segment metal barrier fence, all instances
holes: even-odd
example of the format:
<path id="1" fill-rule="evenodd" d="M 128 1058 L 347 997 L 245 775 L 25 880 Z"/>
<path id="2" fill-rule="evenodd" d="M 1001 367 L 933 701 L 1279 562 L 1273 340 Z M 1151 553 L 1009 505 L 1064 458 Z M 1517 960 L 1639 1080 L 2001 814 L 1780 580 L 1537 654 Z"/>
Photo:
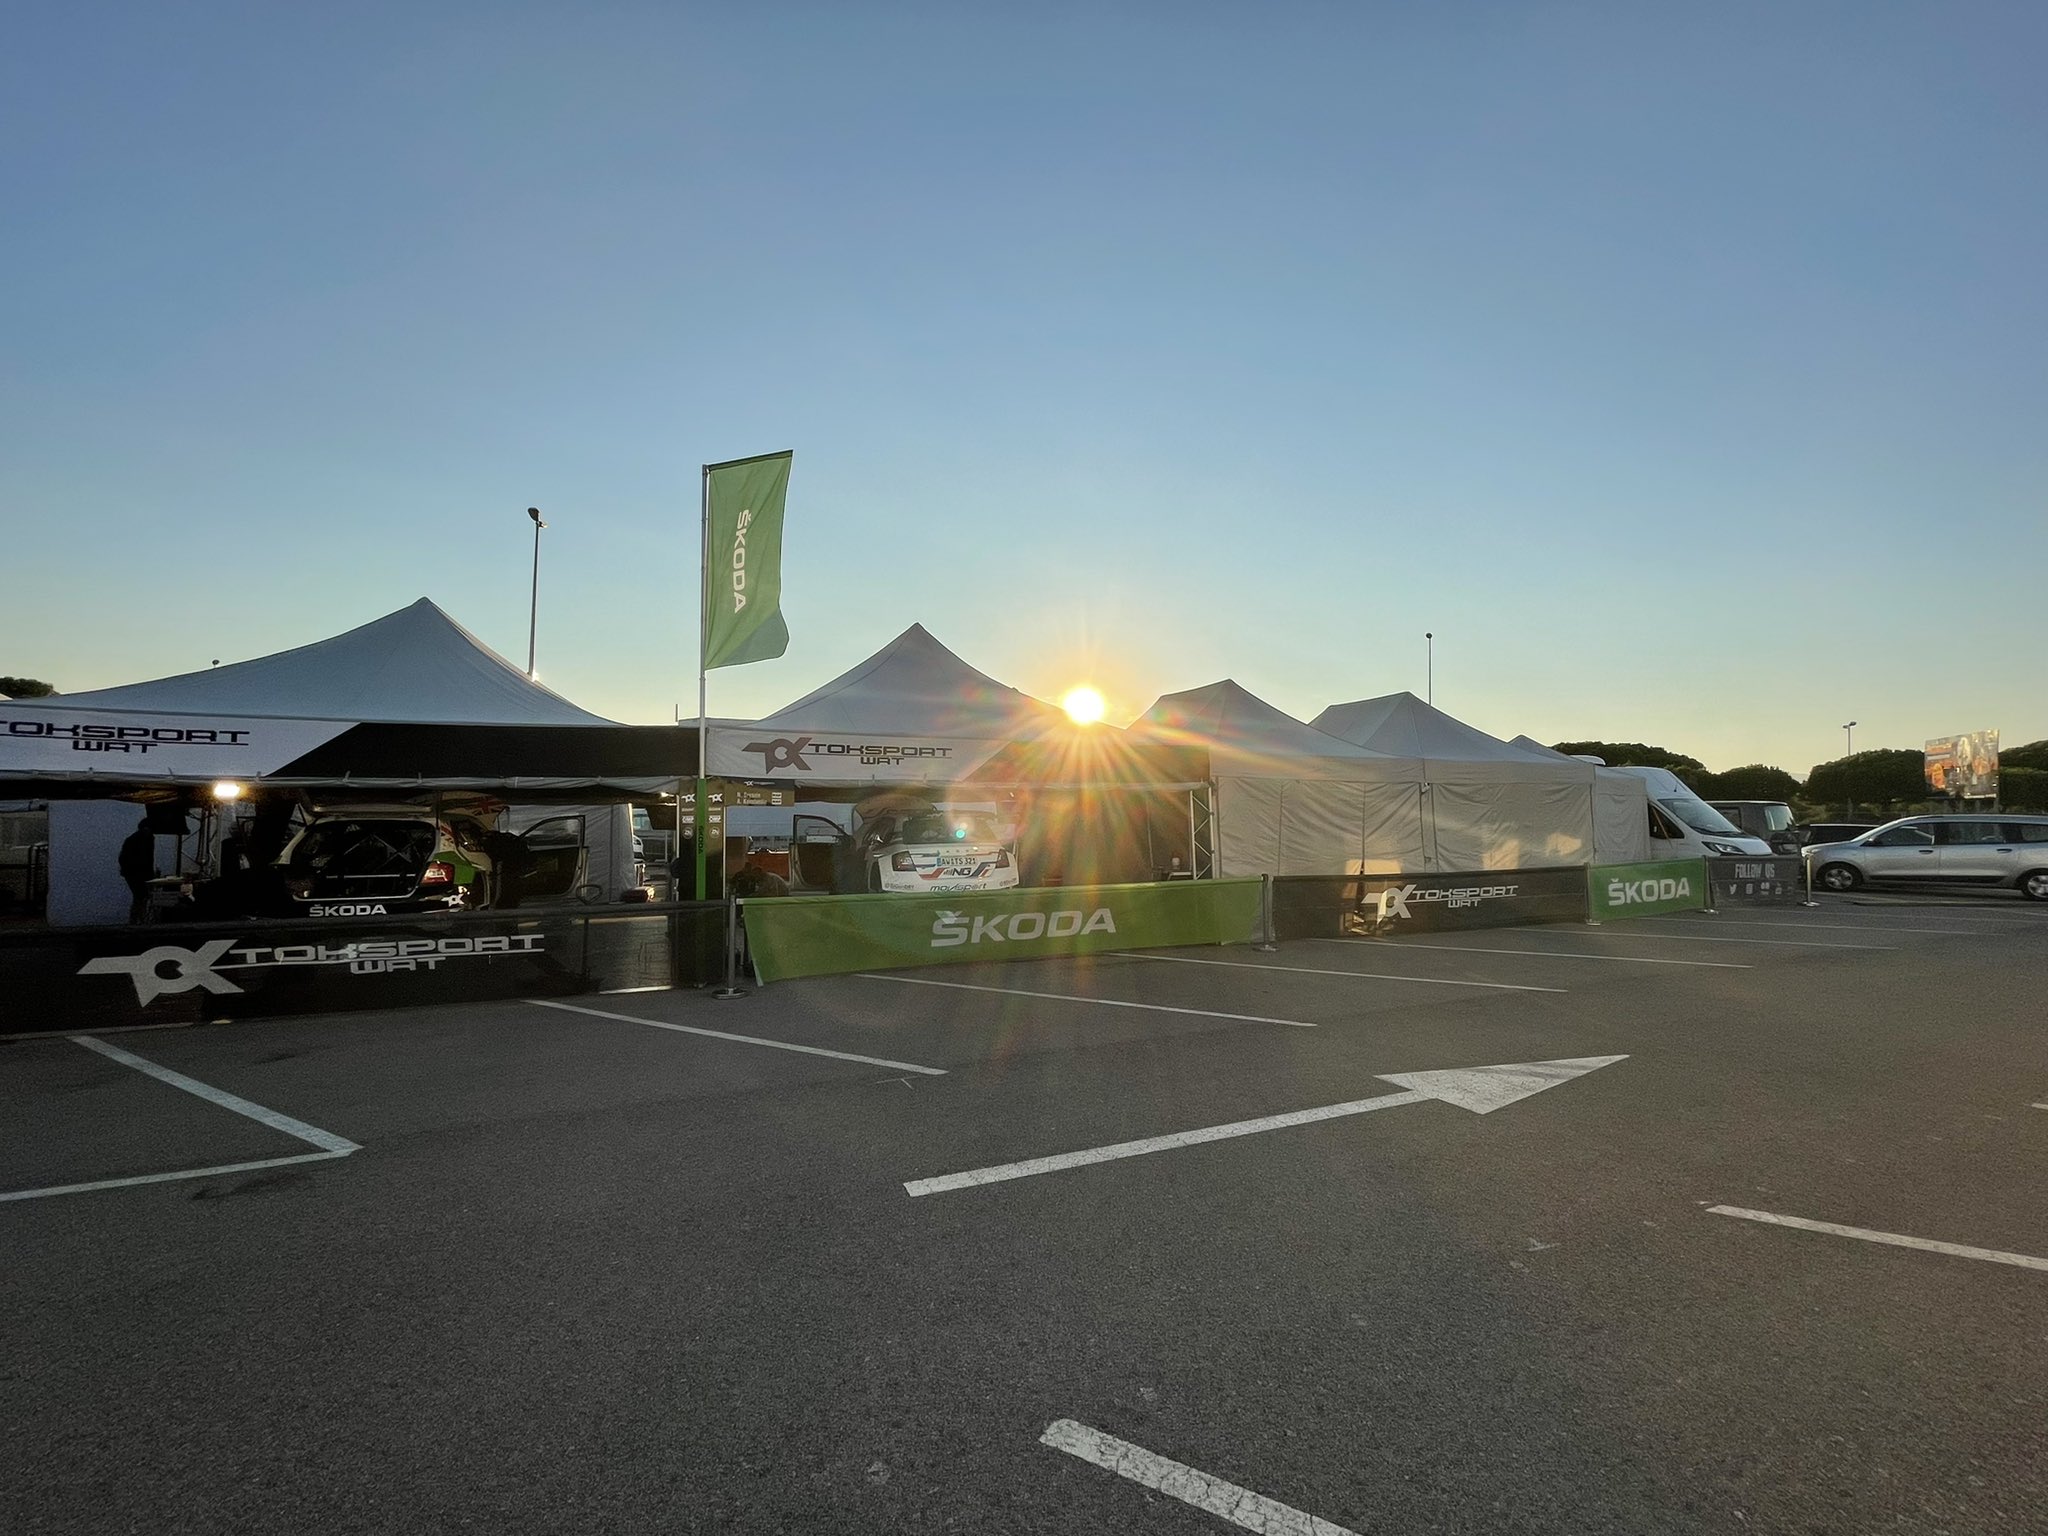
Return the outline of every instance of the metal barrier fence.
<path id="1" fill-rule="evenodd" d="M 372 919 L 305 919 L 0 931 L 0 1035 L 235 1017 L 382 1008 L 704 984 L 724 976 L 726 908 L 718 902 L 391 916 Z"/>

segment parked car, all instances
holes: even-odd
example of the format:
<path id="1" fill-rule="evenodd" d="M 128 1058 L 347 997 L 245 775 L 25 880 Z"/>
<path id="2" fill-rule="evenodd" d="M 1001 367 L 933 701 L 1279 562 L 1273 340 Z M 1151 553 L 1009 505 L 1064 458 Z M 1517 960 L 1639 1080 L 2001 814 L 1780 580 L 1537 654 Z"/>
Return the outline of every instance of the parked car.
<path id="1" fill-rule="evenodd" d="M 1720 800 L 1707 803 L 1743 833 L 1766 840 L 1775 852 L 1788 854 L 1797 851 L 1799 841 L 1794 830 L 1795 816 L 1790 806 L 1783 802 L 1759 800 Z"/>
<path id="2" fill-rule="evenodd" d="M 1887 823 L 1868 821 L 1844 821 L 1840 822 L 1816 822 L 1797 825 L 1792 829 L 1801 847 L 1825 843 L 1850 841 Z"/>
<path id="3" fill-rule="evenodd" d="M 482 817 L 453 811 L 437 818 L 429 811 L 400 806 L 373 807 L 316 815 L 291 838 L 273 866 L 290 910 L 300 915 L 338 917 L 413 912 L 471 910 L 575 893 L 581 881 L 584 853 L 580 816 L 553 816 L 516 835 L 496 832 Z"/>
<path id="4" fill-rule="evenodd" d="M 1982 815 L 1912 815 L 1849 840 L 1813 845 L 1803 850 L 1815 885 L 1837 892 L 1853 891 L 1867 884 L 1919 884 L 1974 888 L 2016 888 L 2029 899 L 2048 902 L 2048 816 Z"/>

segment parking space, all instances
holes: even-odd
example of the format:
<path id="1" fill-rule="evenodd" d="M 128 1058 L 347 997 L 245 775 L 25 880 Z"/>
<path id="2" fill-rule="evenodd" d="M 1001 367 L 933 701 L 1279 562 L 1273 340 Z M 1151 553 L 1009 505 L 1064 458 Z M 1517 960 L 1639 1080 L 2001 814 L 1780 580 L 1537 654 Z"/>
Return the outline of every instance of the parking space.
<path id="1" fill-rule="evenodd" d="M 948 968 L 781 984 L 733 1001 L 667 992 L 252 1022 L 104 1041 L 161 1075 L 64 1038 L 6 1051 L 0 1189 L 78 1184 L 311 1155 L 306 1131 L 362 1148 L 346 1157 L 0 1204 L 18 1385 L 0 1414 L 22 1463 L 65 1472 L 11 1493 L 23 1530 L 292 1526 L 294 1508 L 352 1509 L 356 1528 L 639 1529 L 1016 1530 L 1419 1529 L 2030 1529 L 2048 1500 L 2039 1381 L 2048 1378 L 2048 1082 L 2039 1033 L 2048 954 L 2028 908 L 1919 910 L 1832 899 L 1820 908 Z"/>

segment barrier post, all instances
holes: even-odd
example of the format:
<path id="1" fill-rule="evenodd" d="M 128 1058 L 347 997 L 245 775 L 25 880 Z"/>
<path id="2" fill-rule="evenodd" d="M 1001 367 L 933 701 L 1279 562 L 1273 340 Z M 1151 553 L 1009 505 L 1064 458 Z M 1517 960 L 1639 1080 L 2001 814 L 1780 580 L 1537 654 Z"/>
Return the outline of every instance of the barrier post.
<path id="1" fill-rule="evenodd" d="M 739 900 L 728 893 L 725 905 L 726 914 L 725 935 L 725 974 L 723 984 L 713 990 L 711 996 L 717 1000 L 727 1000 L 748 996 L 747 992 L 736 985 L 736 973 L 739 927 Z"/>
<path id="2" fill-rule="evenodd" d="M 1274 909 L 1274 876 L 1265 873 L 1261 878 L 1261 903 L 1259 941 L 1254 947 L 1257 952 L 1271 953 L 1277 951 L 1277 936 Z"/>
<path id="3" fill-rule="evenodd" d="M 1803 866 L 1806 898 L 1802 906 L 1809 909 L 1816 908 L 1819 904 L 1813 900 L 1812 881 L 1812 860 L 1802 853 L 1801 860 Z"/>

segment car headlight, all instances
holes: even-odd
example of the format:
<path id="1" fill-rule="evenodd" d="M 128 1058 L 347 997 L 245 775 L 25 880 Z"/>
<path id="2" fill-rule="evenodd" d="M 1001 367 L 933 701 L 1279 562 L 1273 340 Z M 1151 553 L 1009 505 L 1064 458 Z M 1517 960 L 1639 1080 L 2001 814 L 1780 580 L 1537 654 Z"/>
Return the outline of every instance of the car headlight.
<path id="1" fill-rule="evenodd" d="M 1722 856 L 1736 856 L 1742 854 L 1744 850 L 1732 844 L 1707 839 L 1703 839 L 1703 844 L 1709 853 Z"/>

